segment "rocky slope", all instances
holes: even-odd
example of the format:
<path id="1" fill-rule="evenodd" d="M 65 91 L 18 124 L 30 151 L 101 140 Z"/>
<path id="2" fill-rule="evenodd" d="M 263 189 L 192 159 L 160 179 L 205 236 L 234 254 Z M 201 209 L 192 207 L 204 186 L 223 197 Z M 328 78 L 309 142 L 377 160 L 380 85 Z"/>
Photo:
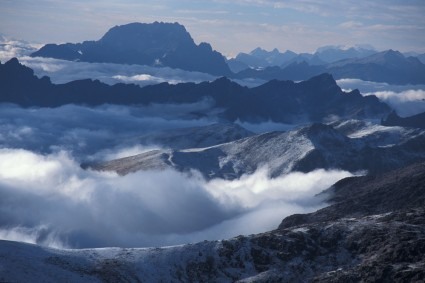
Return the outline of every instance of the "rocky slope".
<path id="1" fill-rule="evenodd" d="M 14 242 L 0 241 L 0 281 L 26 281 L 54 282 L 66 280 L 72 282 L 143 282 L 339 282 L 422 282 L 425 278 L 425 209 L 425 162 L 382 175 L 350 178 L 341 181 L 326 192 L 333 204 L 314 213 L 306 215 L 297 215 L 286 218 L 277 230 L 257 235 L 241 236 L 226 240 L 163 248 L 131 249 L 109 248 L 105 249 L 65 250 L 54 249 Z"/>
<path id="2" fill-rule="evenodd" d="M 48 44 L 30 55 L 34 57 L 47 57 L 68 60 L 72 60 L 88 62 L 130 64 L 135 64 L 155 66 L 166 66 L 191 71 L 197 71 L 209 73 L 216 75 L 229 75 L 230 71 L 223 56 L 216 51 L 214 51 L 208 43 L 202 43 L 197 46 L 183 25 L 176 23 L 163 23 L 155 22 L 151 24 L 135 23 L 112 27 L 99 41 L 87 41 L 75 44 L 70 43 L 57 45 L 55 44 Z"/>
<path id="3" fill-rule="evenodd" d="M 287 132 L 270 132 L 211 147 L 179 150 L 157 150 L 133 156 L 91 165 L 92 169 L 98 170 L 115 171 L 123 175 L 140 170 L 162 169 L 171 167 L 180 171 L 187 172 L 194 170 L 201 172 L 205 178 L 217 178 L 232 179 L 237 178 L 244 174 L 250 174 L 263 166 L 267 166 L 272 178 L 293 171 L 309 172 L 315 169 L 323 168 L 328 169 L 340 169 L 354 172 L 366 169 L 369 173 L 378 173 L 405 166 L 425 159 L 425 132 L 421 130 L 411 130 L 398 127 L 394 128 L 371 124 L 359 121 L 349 121 L 335 125 L 315 124 Z M 351 131 L 349 136 L 344 135 Z"/>

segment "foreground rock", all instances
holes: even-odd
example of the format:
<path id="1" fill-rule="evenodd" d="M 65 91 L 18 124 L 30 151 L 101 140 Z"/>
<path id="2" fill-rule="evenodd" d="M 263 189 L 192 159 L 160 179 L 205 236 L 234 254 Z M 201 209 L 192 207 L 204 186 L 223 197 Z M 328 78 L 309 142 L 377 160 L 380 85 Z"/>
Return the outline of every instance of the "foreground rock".
<path id="1" fill-rule="evenodd" d="M 41 282 L 55 282 L 67 280 L 73 282 L 143 282 L 287 282 L 422 282 L 425 278 L 425 188 L 425 162 L 379 176 L 350 178 L 339 182 L 327 192 L 333 205 L 306 216 L 299 215 L 286 218 L 277 230 L 253 236 L 241 236 L 228 240 L 208 242 L 165 248 L 131 249 L 110 248 L 104 249 L 66 250 L 51 249 L 15 242 L 0 241 L 0 281 L 27 282 L 37 280 Z"/>

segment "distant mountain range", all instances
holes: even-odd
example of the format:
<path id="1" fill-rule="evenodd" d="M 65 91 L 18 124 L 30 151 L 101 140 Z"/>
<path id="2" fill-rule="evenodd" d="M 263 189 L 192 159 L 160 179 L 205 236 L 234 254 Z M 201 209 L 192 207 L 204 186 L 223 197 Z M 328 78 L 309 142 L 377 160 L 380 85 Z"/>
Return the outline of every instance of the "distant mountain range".
<path id="1" fill-rule="evenodd" d="M 347 93 L 342 91 L 330 74 L 322 74 L 300 83 L 273 80 L 263 85 L 253 88 L 242 87 L 226 78 L 221 78 L 211 82 L 204 82 L 199 84 L 187 83 L 172 85 L 165 83 L 143 87 L 134 85 L 118 84 L 111 86 L 98 81 L 86 80 L 80 80 L 58 85 L 52 84 L 48 77 L 37 78 L 31 69 L 20 64 L 17 59 L 12 59 L 4 64 L 0 64 L 0 102 L 15 103 L 22 106 L 56 107 L 67 104 L 78 104 L 92 106 L 108 103 L 113 104 L 128 105 L 158 103 L 193 103 L 203 101 L 207 101 L 215 111 L 217 118 L 229 121 L 237 120 L 254 122 L 269 121 L 293 123 L 316 121 L 338 117 L 343 118 L 361 118 L 381 119 L 392 111 L 390 107 L 373 96 L 363 96 L 356 90 Z M 210 114 L 201 111 L 195 115 L 201 116 Z"/>
<path id="2" fill-rule="evenodd" d="M 195 44 L 190 34 L 186 31 L 185 27 L 177 23 L 160 23 L 156 22 L 151 24 L 135 23 L 112 27 L 101 39 L 94 41 L 87 41 L 80 43 L 48 44 L 30 55 L 76 61 L 146 65 L 153 66 L 166 66 L 191 71 L 197 71 L 220 76 L 239 78 L 258 78 L 268 80 L 274 79 L 287 80 L 305 80 L 313 76 L 326 72 L 332 74 L 336 79 L 345 78 L 352 78 L 394 84 L 425 84 L 425 65 L 421 62 L 423 54 L 416 57 L 405 57 L 399 52 L 390 50 L 382 52 L 378 52 L 371 47 L 358 46 L 349 48 L 344 48 L 336 46 L 328 46 L 320 48 L 313 54 L 305 53 L 297 54 L 291 51 L 287 51 L 283 53 L 276 49 L 269 51 L 258 48 L 248 54 L 240 52 L 235 59 L 226 60 L 222 54 L 213 50 L 208 43 Z"/>
<path id="3" fill-rule="evenodd" d="M 355 58 L 362 58 L 377 53 L 372 47 L 367 48 L 359 47 L 342 48 L 337 46 L 326 46 L 319 48 L 314 54 L 306 53 L 300 53 L 298 54 L 292 51 L 288 50 L 282 53 L 276 48 L 271 51 L 267 51 L 261 48 L 257 48 L 249 53 L 240 53 L 233 59 L 228 60 L 228 63 L 232 71 L 236 72 L 236 73 L 249 68 L 255 69 L 278 66 L 283 68 L 294 63 L 300 63 L 305 62 L 310 65 L 323 65 L 346 59 Z"/>
<path id="4" fill-rule="evenodd" d="M 214 51 L 208 43 L 203 43 L 196 45 L 189 33 L 186 31 L 185 27 L 177 23 L 163 23 L 156 22 L 151 24 L 134 23 L 112 27 L 99 41 L 87 41 L 75 44 L 69 43 L 57 45 L 58 44 L 48 44 L 44 46 L 39 50 L 31 54 L 31 56 L 46 57 L 76 61 L 108 63 L 133 64 L 137 64 L 153 66 L 166 66 L 191 71 L 198 71 L 208 73 L 215 75 L 229 75 L 230 71 L 223 56 L 218 52 Z"/>
<path id="5" fill-rule="evenodd" d="M 202 173 L 206 179 L 214 178 L 233 179 L 238 178 L 245 174 L 251 174 L 263 166 L 267 166 L 272 178 L 294 171 L 309 172 L 319 168 L 330 169 L 339 169 L 353 172 L 365 170 L 372 174 L 380 173 L 405 166 L 412 163 L 425 160 L 425 131 L 417 129 L 389 128 L 352 120 L 344 122 L 335 122 L 332 126 L 323 124 L 314 124 L 295 130 L 287 132 L 271 132 L 248 137 L 234 141 L 204 148 L 189 148 L 177 150 L 155 150 L 137 155 L 91 165 L 90 168 L 103 171 L 115 171 L 122 175 L 141 170 L 155 170 L 167 168 L 173 168 L 179 171 L 188 172 L 196 170 Z"/>
<path id="6" fill-rule="evenodd" d="M 345 282 L 420 282 L 425 276 L 424 240 L 425 236 L 425 163 L 420 163 L 381 175 L 347 178 L 340 181 L 319 196 L 332 204 L 314 213 L 293 215 L 284 219 L 278 229 L 257 235 L 244 236 L 218 241 L 204 241 L 199 243 L 161 248 L 127 249 L 113 248 L 73 250 L 54 249 L 16 242 L 0 241 L 0 264 L 3 268 L 0 274 L 0 280 L 7 282 L 28 282 L 36 279 L 43 282 L 58 282 L 64 279 L 81 282 L 137 282 L 141 281 L 156 282 Z"/>
<path id="7" fill-rule="evenodd" d="M 311 65 L 323 65 L 346 59 L 359 58 L 363 58 L 379 52 L 377 52 L 373 47 L 356 46 L 347 48 L 343 48 L 339 46 L 327 46 L 318 48 L 316 52 L 312 54 L 308 53 L 302 53 L 298 54 L 292 51 L 288 50 L 282 53 L 276 48 L 271 51 L 267 51 L 261 48 L 257 48 L 249 53 L 239 53 L 235 58 L 228 61 L 229 65 L 234 72 L 238 72 L 243 70 L 240 66 L 245 66 L 244 69 L 249 68 L 255 69 L 275 66 L 284 67 L 293 63 L 298 63 L 305 62 Z"/>
<path id="8" fill-rule="evenodd" d="M 406 58 L 398 51 L 389 50 L 377 53 L 361 58 L 347 59 L 325 64 L 309 64 L 307 59 L 301 62 L 294 62 L 288 65 L 281 67 L 267 67 L 263 69 L 246 69 L 238 73 L 233 77 L 240 78 L 260 78 L 265 80 L 278 79 L 282 80 L 286 79 L 299 80 L 303 80 L 309 77 L 325 72 L 332 74 L 335 79 L 350 78 L 355 78 L 368 81 L 383 82 L 391 84 L 425 84 L 425 65 L 415 57 L 410 57 Z"/>

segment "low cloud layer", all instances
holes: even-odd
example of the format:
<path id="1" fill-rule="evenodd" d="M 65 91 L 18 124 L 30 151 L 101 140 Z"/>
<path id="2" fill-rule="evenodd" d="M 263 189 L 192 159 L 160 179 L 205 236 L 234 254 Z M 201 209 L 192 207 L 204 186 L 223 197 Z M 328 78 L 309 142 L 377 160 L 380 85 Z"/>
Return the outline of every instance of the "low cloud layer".
<path id="1" fill-rule="evenodd" d="M 5 62 L 9 60 L 14 57 L 19 57 L 26 56 L 37 50 L 43 46 L 42 44 L 30 43 L 25 41 L 12 39 L 5 37 L 0 34 L 0 61 Z"/>
<path id="2" fill-rule="evenodd" d="M 392 107 L 400 116 L 405 117 L 425 112 L 425 85 L 407 85 L 403 86 L 399 85 L 390 85 L 385 83 L 381 83 L 366 81 L 355 79 L 342 79 L 337 81 L 338 84 L 342 89 L 347 90 L 359 89 L 364 96 L 370 95 L 374 95 Z"/>
<path id="3" fill-rule="evenodd" d="M 26 109 L 8 104 L 0 104 L 0 147 L 15 148 L 21 148 L 37 152 L 48 153 L 64 150 L 71 152 L 79 160 L 86 159 L 95 154 L 99 157 L 99 152 L 104 151 L 109 154 L 108 150 L 118 151 L 123 148 L 135 147 L 139 146 L 138 137 L 157 131 L 188 127 L 202 126 L 214 123 L 214 119 L 205 118 L 197 119 L 190 116 L 192 111 L 208 111 L 211 107 L 211 101 L 202 101 L 194 104 L 168 105 L 152 105 L 145 107 L 132 107 L 105 105 L 94 108 L 72 105 L 67 105 L 57 108 L 42 108 Z"/>
<path id="4" fill-rule="evenodd" d="M 386 91 L 381 91 L 369 93 L 365 93 L 364 95 L 374 95 L 390 105 L 399 115 L 403 117 L 410 116 L 424 112 L 425 112 L 425 90 L 419 89 L 413 89 L 400 92 Z"/>
<path id="5" fill-rule="evenodd" d="M 208 182 L 195 174 L 190 177 L 174 171 L 165 171 L 139 172 L 122 177 L 115 174 L 84 171 L 69 153 L 65 152 L 43 155 L 20 149 L 0 149 L 0 238 L 12 240 L 17 240 L 59 247 L 80 247 L 121 246 L 133 247 L 167 245 L 212 239 L 217 239 L 244 234 L 260 232 L 275 228 L 284 217 L 290 214 L 308 212 L 324 205 L 313 198 L 315 194 L 328 187 L 341 178 L 351 175 L 346 172 L 328 171 L 320 170 L 305 174 L 295 173 L 275 179 L 270 179 L 265 168 L 253 174 L 234 181 L 214 180 Z"/>
<path id="6" fill-rule="evenodd" d="M 223 238 L 266 231 L 275 228 L 286 215 L 307 212 L 325 205 L 312 196 L 350 173 L 320 170 L 307 174 L 296 173 L 270 180 L 266 167 L 253 174 L 233 181 L 216 180 L 206 181 L 196 172 L 189 176 L 175 171 L 161 171 L 139 172 L 125 176 L 83 170 L 80 166 L 81 162 L 101 159 L 108 160 L 136 154 L 156 148 L 141 146 L 138 137 L 163 130 L 208 125 L 217 121 L 208 118 L 198 119 L 189 118 L 193 110 L 205 109 L 206 113 L 211 106 L 208 100 L 196 104 L 129 107 L 105 105 L 94 108 L 71 105 L 55 108 L 34 108 L 26 109 L 8 104 L 0 104 L 0 199 L 0 239 L 15 240 L 51 246 L 80 248 L 85 247 L 120 246 L 134 247 L 170 245 Z M 259 131 L 268 129 L 270 125 L 260 125 Z"/>
<path id="7" fill-rule="evenodd" d="M 42 44 L 36 44 L 23 41 L 9 39 L 0 35 L 0 61 L 5 62 L 16 56 L 21 63 L 33 69 L 36 75 L 40 77 L 45 76 L 49 76 L 52 82 L 57 84 L 70 82 L 70 81 L 82 79 L 97 79 L 108 84 L 123 83 L 133 83 L 142 86 L 164 82 L 168 82 L 173 84 L 183 82 L 193 82 L 210 81 L 217 78 L 208 74 L 196 72 L 191 72 L 178 69 L 174 69 L 166 67 L 161 68 L 137 65 L 131 65 L 104 63 L 97 63 L 77 62 L 47 58 L 36 57 L 36 59 L 28 56 L 44 45 Z"/>
<path id="8" fill-rule="evenodd" d="M 178 69 L 174 69 L 167 67 L 153 67 L 138 65 L 130 65 L 106 63 L 97 63 L 77 62 L 38 57 L 34 58 L 25 56 L 19 58 L 21 63 L 33 69 L 36 75 L 40 77 L 48 75 L 53 83 L 59 84 L 81 79 L 97 79 L 107 84 L 126 83 L 131 83 L 143 86 L 165 82 L 175 84 L 185 82 L 194 82 L 211 81 L 217 79 L 214 76 L 198 72 L 191 72 Z"/>

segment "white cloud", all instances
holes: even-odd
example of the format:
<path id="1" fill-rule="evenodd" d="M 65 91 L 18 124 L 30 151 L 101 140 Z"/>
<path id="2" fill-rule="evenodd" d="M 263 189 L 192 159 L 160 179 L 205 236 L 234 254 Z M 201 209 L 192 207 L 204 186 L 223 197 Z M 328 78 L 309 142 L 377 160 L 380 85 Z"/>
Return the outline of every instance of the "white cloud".
<path id="1" fill-rule="evenodd" d="M 365 93 L 365 95 L 374 95 L 390 105 L 393 109 L 394 108 L 399 115 L 404 117 L 414 115 L 420 113 L 425 112 L 425 90 L 408 90 L 400 92 L 386 91 L 381 91 L 369 93 Z"/>
<path id="2" fill-rule="evenodd" d="M 212 106 L 210 101 L 206 100 L 196 103 L 175 105 L 171 104 L 131 107 L 108 105 L 91 108 L 73 105 L 67 105 L 56 108 L 40 108 L 26 109 L 7 104 L 0 104 L 0 147 L 21 148 L 46 153 L 59 151 L 63 149 L 71 152 L 78 159 L 86 159 L 95 154 L 99 158 L 99 151 L 108 154 L 107 149 L 114 149 L 114 151 L 140 145 L 137 137 L 162 130 L 209 125 L 217 120 L 208 118 L 208 114 Z M 206 112 L 207 117 L 203 118 L 192 117 L 191 111 Z"/>
<path id="3" fill-rule="evenodd" d="M 137 246 L 167 245 L 228 237 L 265 231 L 276 227 L 282 219 L 289 214 L 306 212 L 324 206 L 319 200 L 313 201 L 313 195 L 349 173 L 320 170 L 310 174 L 295 174 L 269 180 L 267 170 L 263 169 L 250 176 L 244 176 L 238 180 L 230 181 L 217 180 L 205 181 L 197 174 L 189 176 L 174 171 L 148 172 L 139 172 L 122 177 L 115 174 L 86 171 L 80 168 L 80 162 L 95 159 L 113 159 L 136 154 L 150 149 L 139 144 L 138 136 L 161 130 L 207 125 L 215 121 L 207 119 L 187 120 L 183 117 L 193 111 L 208 110 L 210 106 L 208 100 L 196 104 L 176 105 L 152 105 L 148 107 L 127 107 L 106 105 L 94 108 L 71 105 L 55 108 L 37 108 L 27 109 L 5 104 L 0 105 L 0 202 L 0 238 L 23 241 L 58 247 Z M 264 130 L 282 125 L 266 124 L 258 125 Z"/>
<path id="4" fill-rule="evenodd" d="M 130 65 L 106 63 L 97 63 L 77 62 L 54 59 L 50 58 L 33 57 L 19 57 L 21 63 L 33 69 L 36 75 L 40 77 L 48 75 L 53 83 L 59 84 L 81 79 L 97 79 L 108 84 L 125 83 L 133 83 L 142 86 L 164 82 L 174 83 L 187 82 L 194 82 L 211 81 L 217 78 L 208 74 L 197 72 L 191 72 L 178 69 L 174 69 L 166 67 L 153 67 L 138 65 Z"/>
<path id="5" fill-rule="evenodd" d="M 43 46 L 42 44 L 30 43 L 25 41 L 19 40 L 10 39 L 6 37 L 0 35 L 0 61 L 3 62 L 7 61 L 12 58 L 15 57 L 25 56 L 30 54 L 34 52 Z"/>
<path id="6" fill-rule="evenodd" d="M 384 83 L 380 83 L 367 81 L 363 81 L 358 79 L 342 79 L 337 81 L 337 83 L 342 89 L 347 91 L 357 89 L 364 95 L 375 95 L 383 101 L 390 105 L 394 109 L 395 109 L 400 116 L 411 116 L 425 111 L 425 85 L 391 85 Z"/>
<path id="7" fill-rule="evenodd" d="M 0 154 L 0 238 L 30 242 L 53 246 L 84 247 L 113 246 L 139 246 L 166 245 L 221 238 L 264 231 L 276 227 L 285 216 L 293 213 L 308 212 L 324 205 L 312 196 L 339 180 L 352 174 L 343 172 L 318 170 L 307 174 L 295 173 L 273 179 L 269 179 L 267 170 L 263 169 L 250 176 L 244 176 L 235 181 L 213 180 L 208 182 L 196 175 L 189 176 L 173 171 L 161 171 L 139 172 L 121 177 L 115 174 L 84 171 L 70 155 L 64 152 L 46 155 L 42 155 L 19 149 L 1 149 Z"/>

